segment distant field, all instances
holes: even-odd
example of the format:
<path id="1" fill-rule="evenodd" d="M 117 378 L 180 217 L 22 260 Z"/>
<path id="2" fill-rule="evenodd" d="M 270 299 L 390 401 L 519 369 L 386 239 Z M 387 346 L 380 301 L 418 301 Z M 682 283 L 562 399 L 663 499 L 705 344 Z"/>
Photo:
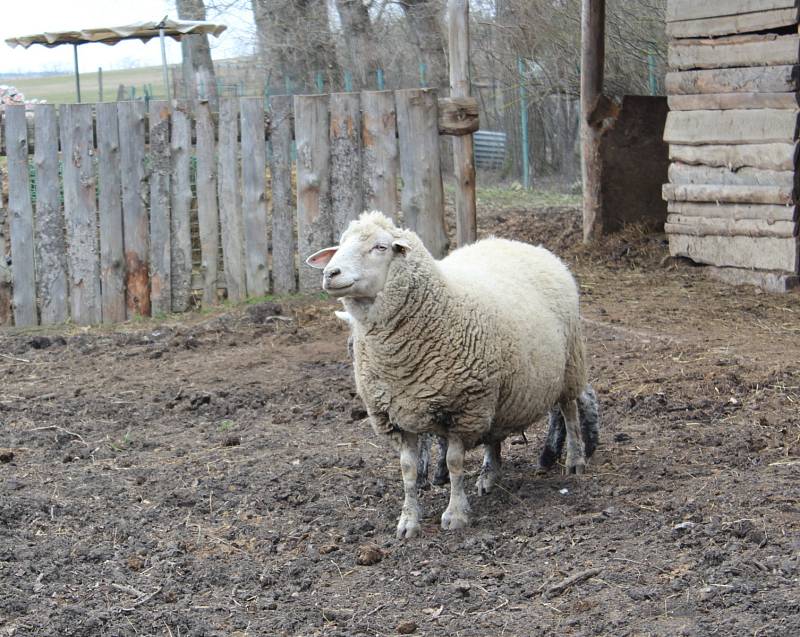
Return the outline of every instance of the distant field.
<path id="1" fill-rule="evenodd" d="M 0 83 L 14 86 L 28 98 L 44 99 L 55 104 L 76 102 L 74 74 L 38 77 L 5 77 L 0 74 Z M 137 97 L 144 96 L 144 86 L 148 85 L 157 99 L 166 97 L 163 81 L 163 72 L 160 66 L 131 69 L 103 71 L 104 101 L 115 101 L 119 84 L 123 84 L 127 87 L 135 87 Z M 80 74 L 81 94 L 83 102 L 98 102 L 99 97 L 98 75 L 96 71 Z"/>

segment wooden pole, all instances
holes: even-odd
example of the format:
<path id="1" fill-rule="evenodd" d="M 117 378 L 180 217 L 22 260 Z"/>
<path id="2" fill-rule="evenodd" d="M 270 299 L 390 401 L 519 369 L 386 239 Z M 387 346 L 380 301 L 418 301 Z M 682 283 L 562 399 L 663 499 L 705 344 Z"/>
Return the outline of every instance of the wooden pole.
<path id="1" fill-rule="evenodd" d="M 520 105 L 520 112 L 522 169 L 523 186 L 526 190 L 530 188 L 529 142 L 528 137 L 528 108 L 525 84 L 525 79 L 524 72 L 525 66 L 522 58 L 518 58 L 519 89 Z"/>
<path id="2" fill-rule="evenodd" d="M 454 172 L 456 181 L 455 201 L 456 205 L 456 236 L 458 247 L 475 241 L 477 237 L 475 173 L 472 133 L 466 135 L 453 137 Z M 448 0 L 448 39 L 450 66 L 450 79 L 451 97 L 467 97 L 470 93 L 469 68 L 469 5 L 467 0 Z"/>
<path id="3" fill-rule="evenodd" d="M 581 59 L 581 139 L 582 161 L 583 203 L 583 234 L 584 242 L 589 243 L 603 234 L 603 214 L 601 185 L 602 169 L 600 153 L 601 127 L 590 123 L 594 109 L 602 96 L 604 55 L 605 0 L 582 0 L 581 28 L 582 26 Z"/>
<path id="4" fill-rule="evenodd" d="M 73 44 L 73 57 L 75 78 L 76 90 L 77 103 L 81 103 L 81 98 L 80 79 L 79 74 L 78 51 L 78 44 Z"/>

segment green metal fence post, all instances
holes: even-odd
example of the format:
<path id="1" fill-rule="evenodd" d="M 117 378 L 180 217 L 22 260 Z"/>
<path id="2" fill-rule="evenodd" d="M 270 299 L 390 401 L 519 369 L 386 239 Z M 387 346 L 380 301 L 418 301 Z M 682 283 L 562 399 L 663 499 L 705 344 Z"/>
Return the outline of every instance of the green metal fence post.
<path id="1" fill-rule="evenodd" d="M 376 71 L 376 76 L 377 86 L 378 90 L 384 90 L 385 88 L 384 74 L 383 69 L 379 68 Z"/>
<path id="2" fill-rule="evenodd" d="M 519 84 L 520 110 L 521 139 L 522 147 L 521 151 L 522 155 L 523 186 L 526 190 L 530 188 L 530 173 L 529 160 L 528 137 L 528 123 L 527 102 L 524 73 L 525 68 L 521 56 L 518 60 Z"/>
<path id="3" fill-rule="evenodd" d="M 315 83 L 318 93 L 323 93 L 324 89 L 324 80 L 322 71 L 317 71 L 315 75 Z"/>
<path id="4" fill-rule="evenodd" d="M 345 92 L 352 92 L 353 88 L 352 87 L 352 73 L 349 71 L 344 71 L 344 86 Z"/>
<path id="5" fill-rule="evenodd" d="M 649 83 L 650 95 L 657 95 L 658 90 L 656 74 L 656 66 L 655 53 L 651 50 L 648 54 L 648 79 Z"/>
<path id="6" fill-rule="evenodd" d="M 421 87 L 426 87 L 426 77 L 427 65 L 423 62 L 419 62 L 419 78 Z"/>

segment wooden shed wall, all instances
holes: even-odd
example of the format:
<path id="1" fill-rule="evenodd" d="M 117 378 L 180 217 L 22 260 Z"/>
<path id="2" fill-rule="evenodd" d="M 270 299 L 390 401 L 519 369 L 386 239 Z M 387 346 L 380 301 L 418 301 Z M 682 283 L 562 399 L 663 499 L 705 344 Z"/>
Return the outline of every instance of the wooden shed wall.
<path id="1" fill-rule="evenodd" d="M 800 244 L 798 240 L 798 90 L 800 86 L 800 36 L 798 32 L 799 0 L 668 0 L 667 31 L 671 37 L 666 85 L 670 109 L 663 137 L 670 149 L 669 183 L 663 187 L 669 213 L 666 226 L 672 254 L 733 271 L 774 271 L 768 280 L 774 283 L 776 270 L 785 287 L 797 282 L 800 271 Z"/>

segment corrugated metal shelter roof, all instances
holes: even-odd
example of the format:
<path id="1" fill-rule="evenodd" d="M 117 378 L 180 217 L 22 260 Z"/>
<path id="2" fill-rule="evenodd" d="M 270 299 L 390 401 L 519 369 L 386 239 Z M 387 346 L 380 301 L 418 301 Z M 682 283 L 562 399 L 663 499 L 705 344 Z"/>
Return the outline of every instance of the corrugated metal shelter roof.
<path id="1" fill-rule="evenodd" d="M 171 20 L 166 17 L 160 21 L 138 22 L 116 27 L 100 27 L 73 31 L 47 32 L 31 35 L 9 38 L 4 41 L 11 47 L 21 46 L 26 49 L 36 43 L 50 48 L 66 44 L 73 45 L 77 101 L 81 103 L 79 67 L 77 49 L 79 45 L 91 43 L 103 43 L 109 45 L 114 45 L 123 40 L 137 39 L 146 42 L 153 38 L 160 37 L 165 89 L 169 100 L 170 95 L 164 41 L 167 36 L 177 41 L 188 35 L 213 35 L 217 38 L 228 26 L 204 21 L 183 21 Z"/>
<path id="2" fill-rule="evenodd" d="M 159 37 L 162 28 L 165 37 L 171 37 L 176 40 L 180 40 L 184 35 L 199 34 L 211 34 L 217 37 L 228 27 L 224 25 L 201 21 L 178 21 L 166 19 L 159 22 L 151 21 L 144 21 L 116 27 L 103 27 L 66 31 L 48 32 L 5 39 L 8 45 L 12 47 L 20 46 L 27 48 L 35 44 L 51 47 L 67 44 L 75 45 L 98 42 L 113 45 L 123 40 L 136 39 L 146 42 L 155 37 Z"/>

